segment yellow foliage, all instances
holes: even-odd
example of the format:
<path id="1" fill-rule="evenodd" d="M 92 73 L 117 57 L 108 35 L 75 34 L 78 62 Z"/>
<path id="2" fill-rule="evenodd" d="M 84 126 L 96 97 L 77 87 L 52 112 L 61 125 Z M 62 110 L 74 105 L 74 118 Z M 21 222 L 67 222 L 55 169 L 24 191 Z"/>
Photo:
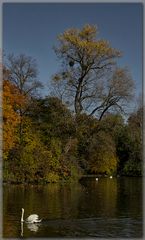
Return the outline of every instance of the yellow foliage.
<path id="1" fill-rule="evenodd" d="M 7 80 L 4 79 L 3 84 L 3 127 L 3 144 L 4 154 L 8 154 L 7 153 L 14 145 L 17 139 L 17 135 L 16 133 L 17 127 L 21 120 L 19 110 L 21 106 L 25 105 L 26 101 L 26 97 L 20 93 L 20 91 L 11 83 Z"/>
<path id="2" fill-rule="evenodd" d="M 3 146 L 4 152 L 6 152 L 13 147 L 14 144 L 16 139 L 15 134 L 15 129 L 18 124 L 20 121 L 20 117 L 18 113 L 15 110 L 16 105 L 19 104 L 19 100 L 20 100 L 17 95 L 14 95 L 14 92 L 16 92 L 16 90 L 12 84 L 9 81 L 5 80 L 4 79 L 3 86 L 3 118 L 4 122 L 3 127 Z"/>
<path id="3" fill-rule="evenodd" d="M 84 53 L 88 55 L 88 57 L 93 55 L 95 54 L 97 58 L 98 58 L 102 56 L 114 56 L 118 57 L 121 56 L 121 52 L 111 47 L 109 42 L 105 40 L 97 40 L 96 37 L 97 33 L 98 35 L 97 27 L 92 25 L 87 24 L 81 29 L 83 30 L 74 29 L 74 28 L 66 30 L 63 34 L 61 34 L 58 38 L 61 43 L 61 49 L 62 53 L 66 53 L 67 51 L 72 50 L 76 51 L 77 54 L 79 51 Z"/>

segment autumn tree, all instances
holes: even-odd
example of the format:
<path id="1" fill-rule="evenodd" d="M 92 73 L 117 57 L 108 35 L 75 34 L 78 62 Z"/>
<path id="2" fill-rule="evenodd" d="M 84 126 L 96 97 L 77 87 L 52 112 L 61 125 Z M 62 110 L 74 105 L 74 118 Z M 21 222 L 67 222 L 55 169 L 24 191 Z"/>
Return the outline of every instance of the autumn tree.
<path id="1" fill-rule="evenodd" d="M 19 105 L 19 109 L 17 109 L 21 118 L 20 125 L 20 132 L 19 130 L 20 136 L 20 140 L 21 142 L 23 131 L 23 126 L 22 128 L 23 123 L 23 119 L 26 114 L 31 106 L 33 105 L 33 97 L 35 94 L 37 89 L 38 89 L 43 86 L 42 85 L 37 79 L 37 75 L 38 73 L 37 68 L 36 61 L 30 57 L 22 54 L 18 56 L 14 56 L 13 54 L 9 55 L 6 61 L 6 66 L 9 72 L 8 79 L 14 86 L 18 89 L 19 93 L 25 97 L 25 103 L 24 101 L 20 104 Z"/>
<path id="2" fill-rule="evenodd" d="M 100 121 L 107 110 L 113 107 L 122 110 L 122 107 L 125 101 L 127 102 L 131 96 L 132 90 L 133 85 L 132 80 L 130 75 L 126 69 L 120 69 L 116 67 L 116 59 L 121 56 L 121 52 L 111 47 L 110 43 L 105 40 L 101 40 L 97 38 L 98 33 L 98 29 L 94 26 L 89 25 L 85 25 L 81 30 L 77 29 L 71 29 L 67 30 L 62 34 L 58 36 L 58 46 L 54 48 L 56 53 L 58 57 L 62 62 L 62 70 L 55 75 L 54 75 L 52 80 L 54 88 L 54 92 L 62 99 L 68 103 L 73 104 L 76 115 L 77 114 L 87 111 L 90 115 L 97 114 L 100 119 Z"/>
<path id="3" fill-rule="evenodd" d="M 16 86 L 10 82 L 8 80 L 9 72 L 4 66 L 3 73 L 3 78 L 4 76 L 3 83 L 3 144 L 4 156 L 7 156 L 8 153 L 11 148 L 15 145 L 17 136 L 16 131 L 17 127 L 20 122 L 20 116 L 16 110 L 23 101 L 24 100 L 22 94 L 21 96 Z"/>

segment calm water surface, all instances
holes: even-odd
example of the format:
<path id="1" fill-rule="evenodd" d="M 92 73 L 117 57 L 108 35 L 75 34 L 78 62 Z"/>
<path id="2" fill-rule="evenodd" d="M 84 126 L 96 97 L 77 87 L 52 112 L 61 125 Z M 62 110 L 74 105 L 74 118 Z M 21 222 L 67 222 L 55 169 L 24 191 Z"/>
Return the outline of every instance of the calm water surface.
<path id="1" fill-rule="evenodd" d="M 100 237 L 107 238 L 111 237 L 122 238 L 142 238 L 142 232 L 143 228 L 142 223 L 143 212 L 142 201 L 142 178 L 128 178 L 123 177 L 114 179 L 104 178 L 100 178 L 98 182 L 93 178 L 90 179 L 86 178 L 79 183 L 71 184 L 49 184 L 45 186 L 23 186 L 5 185 L 3 189 L 3 238 L 48 237 L 63 237 L 70 237 L 74 238 L 81 237 Z M 44 220 L 39 224 L 32 224 L 20 223 L 21 213 L 22 206 L 25 210 L 24 219 L 30 214 L 35 213 L 39 215 Z"/>

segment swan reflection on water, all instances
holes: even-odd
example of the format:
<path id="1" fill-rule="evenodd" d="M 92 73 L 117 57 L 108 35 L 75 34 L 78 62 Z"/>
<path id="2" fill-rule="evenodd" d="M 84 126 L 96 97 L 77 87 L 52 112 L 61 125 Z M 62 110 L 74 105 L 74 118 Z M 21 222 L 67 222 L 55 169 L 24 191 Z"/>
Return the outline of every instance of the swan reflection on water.
<path id="1" fill-rule="evenodd" d="M 37 224 L 32 223 L 28 223 L 27 226 L 27 227 L 30 231 L 37 232 L 39 228 L 39 225 Z"/>
<path id="2" fill-rule="evenodd" d="M 33 232 L 37 232 L 41 224 L 39 223 L 26 223 L 26 225 L 29 230 Z M 23 222 L 21 222 L 21 236 L 23 236 Z"/>

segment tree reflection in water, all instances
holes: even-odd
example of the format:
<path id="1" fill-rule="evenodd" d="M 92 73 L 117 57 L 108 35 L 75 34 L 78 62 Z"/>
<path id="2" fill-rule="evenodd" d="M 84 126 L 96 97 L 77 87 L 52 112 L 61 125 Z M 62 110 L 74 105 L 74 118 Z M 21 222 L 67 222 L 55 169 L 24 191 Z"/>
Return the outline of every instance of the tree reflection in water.
<path id="1" fill-rule="evenodd" d="M 126 237 L 142 237 L 142 231 L 142 178 L 136 177 L 131 177 L 129 178 L 125 177 L 115 178 L 112 179 L 108 178 L 99 178 L 99 182 L 94 178 L 84 178 L 79 183 L 67 184 L 50 184 L 43 186 L 35 186 L 29 185 L 23 186 L 17 185 L 5 185 L 3 189 L 3 236 L 6 238 L 16 238 L 20 236 L 29 237 L 86 237 L 94 236 L 97 237 Z M 43 221 L 40 228 L 40 224 L 27 224 L 25 223 L 20 226 L 21 212 L 22 205 L 26 210 L 26 215 L 31 212 L 36 212 L 41 216 L 43 216 Z"/>

